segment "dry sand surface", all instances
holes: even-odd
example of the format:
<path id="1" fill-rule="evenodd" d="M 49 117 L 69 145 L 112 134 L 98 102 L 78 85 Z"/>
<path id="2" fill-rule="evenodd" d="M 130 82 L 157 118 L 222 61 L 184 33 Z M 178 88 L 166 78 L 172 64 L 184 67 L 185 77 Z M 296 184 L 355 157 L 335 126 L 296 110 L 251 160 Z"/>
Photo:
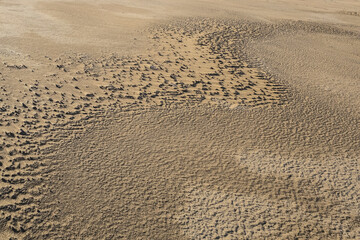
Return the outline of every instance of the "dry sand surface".
<path id="1" fill-rule="evenodd" d="M 0 179 L 0 239 L 360 239 L 360 97 L 360 1 L 317 0 L 313 1 L 247 0 L 137 0 L 73 1 L 0 0 Z"/>

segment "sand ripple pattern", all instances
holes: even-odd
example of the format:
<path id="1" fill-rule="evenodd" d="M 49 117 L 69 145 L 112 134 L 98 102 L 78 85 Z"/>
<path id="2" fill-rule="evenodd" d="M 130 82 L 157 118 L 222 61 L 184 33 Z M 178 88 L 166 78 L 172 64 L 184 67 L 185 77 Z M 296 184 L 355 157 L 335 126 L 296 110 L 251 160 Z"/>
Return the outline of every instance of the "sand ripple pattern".
<path id="1" fill-rule="evenodd" d="M 271 24 L 202 18 L 180 20 L 151 29 L 148 53 L 141 56 L 129 57 L 110 55 L 96 58 L 76 53 L 53 58 L 45 57 L 41 66 L 29 57 L 1 64 L 1 123 L 4 130 L 0 147 L 2 172 L 0 194 L 1 230 L 15 237 L 27 239 L 290 239 L 300 238 L 355 239 L 359 236 L 359 163 L 360 137 L 359 118 L 347 109 L 330 104 L 295 88 L 285 79 L 277 79 L 262 70 L 262 64 L 244 52 L 248 42 L 270 38 L 278 34 L 317 33 L 356 37 L 355 33 L 327 25 L 303 22 L 286 22 Z"/>

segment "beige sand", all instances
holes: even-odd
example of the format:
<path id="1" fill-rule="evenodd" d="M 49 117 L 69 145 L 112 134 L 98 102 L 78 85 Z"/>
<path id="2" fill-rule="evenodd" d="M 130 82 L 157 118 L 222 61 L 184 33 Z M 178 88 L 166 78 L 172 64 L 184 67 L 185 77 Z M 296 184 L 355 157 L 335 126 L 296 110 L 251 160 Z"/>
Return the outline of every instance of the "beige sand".
<path id="1" fill-rule="evenodd" d="M 360 189 L 359 178 L 360 128 L 359 120 L 360 94 L 360 3 L 354 0 L 342 1 L 261 0 L 149 1 L 144 0 L 68 1 L 0 1 L 0 122 L 1 126 L 0 159 L 1 164 L 0 203 L 0 239 L 336 239 L 360 239 L 359 195 Z"/>

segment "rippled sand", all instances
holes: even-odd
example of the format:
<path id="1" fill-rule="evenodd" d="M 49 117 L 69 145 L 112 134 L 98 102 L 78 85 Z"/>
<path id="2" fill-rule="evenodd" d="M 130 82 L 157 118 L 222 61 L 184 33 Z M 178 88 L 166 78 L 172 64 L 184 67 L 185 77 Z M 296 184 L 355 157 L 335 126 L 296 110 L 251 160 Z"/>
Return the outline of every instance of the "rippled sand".
<path id="1" fill-rule="evenodd" d="M 1 179 L 0 188 L 0 239 L 358 239 L 360 235 L 359 201 L 360 196 L 359 171 L 360 133 L 359 122 L 360 4 L 356 1 L 280 1 L 122 1 L 0 1 L 0 115 L 1 133 L 0 158 Z"/>

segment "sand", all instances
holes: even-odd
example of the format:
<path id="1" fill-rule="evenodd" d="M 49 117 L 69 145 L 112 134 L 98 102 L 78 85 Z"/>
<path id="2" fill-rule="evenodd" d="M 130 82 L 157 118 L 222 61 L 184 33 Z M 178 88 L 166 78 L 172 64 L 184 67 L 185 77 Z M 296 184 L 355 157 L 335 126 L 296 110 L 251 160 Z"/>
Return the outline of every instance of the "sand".
<path id="1" fill-rule="evenodd" d="M 0 1 L 0 138 L 0 239 L 360 239 L 359 199 L 360 105 L 359 95 L 360 89 L 360 5 L 356 0 L 340 1 L 250 1 L 246 0 L 198 1 L 120 1 Z"/>

